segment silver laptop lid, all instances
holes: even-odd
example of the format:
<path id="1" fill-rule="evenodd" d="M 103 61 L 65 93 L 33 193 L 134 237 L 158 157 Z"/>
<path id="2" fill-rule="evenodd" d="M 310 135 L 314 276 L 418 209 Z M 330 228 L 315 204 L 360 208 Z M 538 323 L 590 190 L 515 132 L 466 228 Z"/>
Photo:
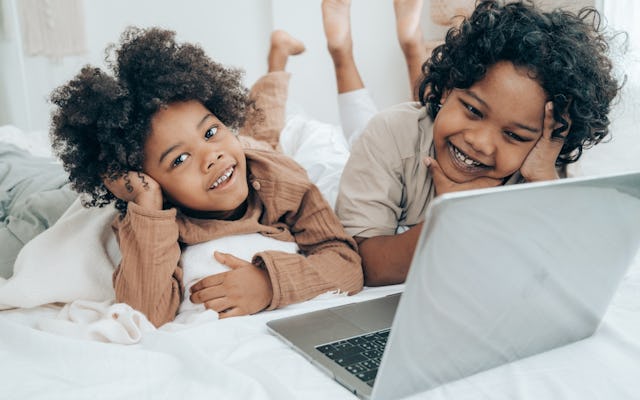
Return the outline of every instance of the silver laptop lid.
<path id="1" fill-rule="evenodd" d="M 640 172 L 613 176 L 561 180 L 445 195 L 436 199 L 429 209 L 376 381 L 371 398 L 387 399 L 404 397 L 515 360 L 587 337 L 597 328 L 618 285 L 640 246 Z"/>

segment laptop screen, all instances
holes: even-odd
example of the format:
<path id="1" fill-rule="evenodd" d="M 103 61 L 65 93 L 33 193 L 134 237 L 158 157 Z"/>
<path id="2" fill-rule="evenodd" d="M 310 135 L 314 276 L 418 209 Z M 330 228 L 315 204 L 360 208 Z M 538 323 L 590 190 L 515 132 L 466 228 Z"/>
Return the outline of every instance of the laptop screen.
<path id="1" fill-rule="evenodd" d="M 595 331 L 618 285 L 640 246 L 640 173 L 611 177 L 565 180 L 460 193 L 438 198 L 430 208 L 392 328 L 390 337 L 374 388 L 373 398 L 398 398 L 587 337 Z"/>

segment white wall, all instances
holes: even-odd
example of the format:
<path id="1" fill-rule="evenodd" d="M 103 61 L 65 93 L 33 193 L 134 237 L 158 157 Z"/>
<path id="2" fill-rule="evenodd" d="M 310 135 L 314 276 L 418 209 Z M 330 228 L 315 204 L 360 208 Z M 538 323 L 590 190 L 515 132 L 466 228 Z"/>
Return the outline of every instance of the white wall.
<path id="1" fill-rule="evenodd" d="M 640 27 L 638 23 L 640 19 L 640 3 L 636 0 L 601 0 L 607 26 L 614 32 L 625 32 L 627 36 L 618 36 L 611 48 L 611 56 L 618 74 L 623 80 L 626 75 L 626 81 L 617 100 L 614 105 L 610 117 L 611 123 L 610 128 L 611 136 L 610 140 L 586 151 L 578 166 L 578 173 L 585 175 L 623 171 L 640 170 L 640 120 Z M 622 40 L 626 40 L 626 51 L 621 47 Z"/>
<path id="2" fill-rule="evenodd" d="M 270 32 L 275 28 L 285 29 L 305 42 L 307 51 L 289 61 L 288 70 L 292 72 L 291 99 L 302 106 L 310 115 L 323 121 L 337 123 L 338 119 L 335 101 L 335 80 L 322 29 L 320 0 L 185 0 L 179 1 L 157 0 L 83 0 L 88 54 L 77 57 L 66 57 L 59 62 L 53 62 L 43 57 L 26 57 L 21 50 L 19 27 L 14 19 L 20 0 L 1 0 L 5 38 L 0 35 L 0 125 L 13 124 L 25 131 L 47 129 L 50 115 L 50 106 L 47 99 L 52 90 L 73 77 L 85 63 L 104 66 L 104 49 L 109 43 L 116 42 L 124 28 L 129 25 L 146 26 L 162 26 L 176 31 L 178 40 L 198 42 L 212 58 L 225 64 L 243 68 L 246 72 L 246 85 L 250 84 L 265 72 Z M 391 0 L 354 0 L 352 13 L 356 58 L 362 68 L 363 79 L 370 85 L 375 99 L 381 107 L 409 99 L 408 81 L 400 50 L 395 39 L 395 25 Z"/>
<path id="3" fill-rule="evenodd" d="M 268 34 L 271 30 L 270 2 L 260 0 L 243 0 L 239 1 L 209 0 L 161 1 L 145 0 L 84 0 L 84 8 L 88 53 L 80 57 L 65 57 L 61 62 L 53 62 L 43 57 L 25 57 L 20 50 L 19 30 L 13 18 L 19 0 L 2 0 L 8 39 L 2 41 L 2 78 L 7 90 L 0 95 L 0 108 L 9 110 L 0 124 L 11 123 L 25 130 L 46 129 L 49 121 L 50 106 L 47 99 L 51 90 L 73 77 L 83 65 L 89 63 L 104 67 L 104 49 L 109 43 L 116 42 L 124 28 L 129 25 L 146 26 L 156 25 L 178 31 L 178 40 L 199 42 L 213 58 L 226 64 L 245 68 L 248 81 L 254 80 L 266 67 L 266 55 L 268 43 Z M 24 80 L 20 70 L 24 70 Z"/>

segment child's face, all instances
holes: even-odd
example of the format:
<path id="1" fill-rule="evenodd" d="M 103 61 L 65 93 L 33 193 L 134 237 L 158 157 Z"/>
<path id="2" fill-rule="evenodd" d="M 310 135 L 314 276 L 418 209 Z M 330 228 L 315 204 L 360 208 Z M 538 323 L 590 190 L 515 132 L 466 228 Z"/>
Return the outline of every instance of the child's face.
<path id="1" fill-rule="evenodd" d="M 446 176 L 454 182 L 463 183 L 482 177 L 501 179 L 509 176 L 518 170 L 542 134 L 546 95 L 540 84 L 529 76 L 526 69 L 517 68 L 510 62 L 499 62 L 488 69 L 485 77 L 467 89 L 453 89 L 443 95 L 441 101 L 442 106 L 435 119 L 433 129 L 436 158 Z"/>
<path id="2" fill-rule="evenodd" d="M 181 208 L 201 213 L 227 211 L 233 211 L 243 204 L 248 195 L 246 161 L 243 149 L 234 134 L 201 103 L 196 101 L 173 103 L 157 112 L 151 120 L 151 133 L 145 144 L 144 172 L 159 183 L 167 199 Z"/>

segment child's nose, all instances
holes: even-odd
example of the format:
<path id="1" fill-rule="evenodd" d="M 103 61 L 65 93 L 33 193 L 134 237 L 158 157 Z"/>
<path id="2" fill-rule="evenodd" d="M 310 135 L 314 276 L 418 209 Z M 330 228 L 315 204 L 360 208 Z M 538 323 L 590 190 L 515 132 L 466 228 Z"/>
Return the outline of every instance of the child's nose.
<path id="1" fill-rule="evenodd" d="M 496 147 L 495 142 L 496 133 L 489 129 L 483 129 L 479 130 L 476 130 L 472 132 L 467 132 L 465 139 L 472 149 L 479 154 L 487 156 L 492 156 L 495 152 Z"/>
<path id="2" fill-rule="evenodd" d="M 213 151 L 211 151 L 207 152 L 203 158 L 203 171 L 206 172 L 215 166 L 216 162 L 222 158 L 224 154 L 220 151 L 216 150 Z"/>

